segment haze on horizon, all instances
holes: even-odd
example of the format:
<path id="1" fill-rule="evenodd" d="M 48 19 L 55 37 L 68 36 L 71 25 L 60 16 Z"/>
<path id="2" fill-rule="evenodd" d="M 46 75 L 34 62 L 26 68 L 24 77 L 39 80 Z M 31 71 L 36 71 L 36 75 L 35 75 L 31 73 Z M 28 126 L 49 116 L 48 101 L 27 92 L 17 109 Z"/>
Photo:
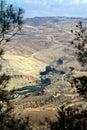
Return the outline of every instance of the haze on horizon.
<path id="1" fill-rule="evenodd" d="M 85 17 L 86 19 L 87 15 L 87 0 L 14 0 L 16 1 L 12 0 L 8 0 L 7 2 L 9 2 L 15 5 L 16 6 L 23 8 L 25 11 L 24 17 L 26 18 L 31 17 L 39 17 L 54 16 L 60 16 L 75 17 Z"/>

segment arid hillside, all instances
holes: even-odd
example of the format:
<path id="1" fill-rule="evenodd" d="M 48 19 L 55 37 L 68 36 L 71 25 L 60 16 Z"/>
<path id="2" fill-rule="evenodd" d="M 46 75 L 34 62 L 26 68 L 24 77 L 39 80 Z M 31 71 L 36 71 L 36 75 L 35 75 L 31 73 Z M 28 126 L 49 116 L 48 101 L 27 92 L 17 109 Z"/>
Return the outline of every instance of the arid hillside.
<path id="1" fill-rule="evenodd" d="M 2 73 L 4 73 L 12 77 L 11 78 L 11 79 L 8 84 L 8 87 L 6 87 L 7 90 L 10 89 L 21 87 L 28 85 L 32 85 L 36 84 L 36 81 L 38 81 L 40 77 L 40 72 L 45 70 L 45 66 L 48 65 L 31 57 L 27 58 L 25 57 L 12 54 L 4 54 L 3 56 L 2 65 L 3 63 Z"/>
<path id="2" fill-rule="evenodd" d="M 21 32 L 9 42 L 8 43 L 3 45 L 5 52 L 4 58 L 5 68 L 3 68 L 3 71 L 11 75 L 18 75 L 18 77 L 20 77 L 19 75 L 27 75 L 27 76 L 35 78 L 35 81 L 40 76 L 39 73 L 45 69 L 45 66 L 50 65 L 60 69 L 67 70 L 70 66 L 78 68 L 80 66 L 77 61 L 76 58 L 75 50 L 71 47 L 70 42 L 72 38 L 72 34 L 71 34 L 70 30 L 75 28 L 76 23 L 80 20 L 79 19 L 75 19 L 59 18 L 53 18 L 49 17 L 45 18 L 40 18 L 36 17 L 38 18 L 26 19 L 25 22 L 24 26 Z M 63 62 L 62 66 L 61 64 L 60 66 L 57 62 L 60 58 Z M 18 84 L 16 87 L 20 86 L 19 83 Z M 14 85 L 11 85 L 12 89 Z M 26 80 L 24 81 L 23 79 L 23 82 L 26 82 Z M 84 22 L 85 23 L 86 23 L 85 19 Z M 31 82 L 30 80 L 28 83 Z M 15 82 L 11 83 L 14 84 L 14 83 Z"/>
<path id="3" fill-rule="evenodd" d="M 71 29 L 75 29 L 75 27 L 78 22 L 79 21 L 83 21 L 83 22 L 87 27 L 87 23 L 85 19 L 65 18 L 54 18 L 52 17 L 42 18 L 34 17 L 36 18 L 26 19 L 23 28 L 23 30 L 9 42 L 7 44 L 3 44 L 3 47 L 5 52 L 3 56 L 3 59 L 0 59 L 3 65 L 2 72 L 3 73 L 5 73 L 11 77 L 11 78 L 5 89 L 6 90 L 13 90 L 14 88 L 14 92 L 12 96 L 11 94 L 11 102 L 13 106 L 13 109 L 12 114 L 13 114 L 17 117 L 24 117 L 29 115 L 30 116 L 31 124 L 35 123 L 33 127 L 37 128 L 37 130 L 41 130 L 38 127 L 41 118 L 42 123 L 44 122 L 45 118 L 49 117 L 50 119 L 55 120 L 56 120 L 56 114 L 57 110 L 60 106 L 65 105 L 66 107 L 71 106 L 77 106 L 81 108 L 82 109 L 86 109 L 87 107 L 87 101 L 80 97 L 75 88 L 72 87 L 72 83 L 70 78 L 69 77 L 70 75 L 74 76 L 72 77 L 87 76 L 87 74 L 86 67 L 83 69 L 79 62 L 77 60 L 77 51 L 71 46 L 70 41 L 72 41 L 73 37 L 71 33 Z M 75 69 L 71 71 L 71 68 L 75 68 Z M 44 124 L 42 124 L 43 128 Z M 85 101 L 85 106 L 84 104 Z"/>

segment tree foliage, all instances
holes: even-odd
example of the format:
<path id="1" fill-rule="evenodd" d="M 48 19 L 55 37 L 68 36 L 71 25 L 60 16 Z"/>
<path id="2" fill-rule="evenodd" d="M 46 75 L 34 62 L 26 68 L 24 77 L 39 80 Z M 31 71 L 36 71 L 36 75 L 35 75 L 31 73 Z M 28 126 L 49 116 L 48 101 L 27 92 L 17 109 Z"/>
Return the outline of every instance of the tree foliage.
<path id="1" fill-rule="evenodd" d="M 9 92 L 4 90 L 4 86 L 5 88 L 10 78 L 10 76 L 5 74 L 3 74 L 1 73 L 2 67 L 1 60 L 3 56 L 4 52 L 3 47 L 2 49 L 3 42 L 5 43 L 10 41 L 12 37 L 16 35 L 21 29 L 23 24 L 23 10 L 20 8 L 16 9 L 12 4 L 7 5 L 4 0 L 0 0 L 0 129 L 3 130 L 9 130 L 13 128 L 15 129 L 17 121 L 14 118 L 10 117 L 12 116 L 8 117 L 8 113 L 11 109 L 11 104 L 9 102 L 8 93 Z M 17 126 L 20 127 L 21 127 L 23 123 L 20 123 L 21 124 Z M 15 127 L 11 127 L 12 124 Z"/>
<path id="2" fill-rule="evenodd" d="M 87 76 L 81 76 L 83 77 L 74 78 L 73 81 L 77 90 L 77 91 L 80 95 L 81 96 L 85 98 L 86 100 L 87 98 Z"/>
<path id="3" fill-rule="evenodd" d="M 83 24 L 81 21 L 76 25 L 76 30 L 72 30 L 70 31 L 74 34 L 74 38 L 71 42 L 75 49 L 77 50 L 77 54 L 78 60 L 81 64 L 83 68 L 84 67 L 85 68 L 87 64 L 87 29 Z M 79 76 L 78 78 L 74 78 L 73 81 L 78 93 L 85 98 L 87 98 L 87 76 Z"/>
<path id="4" fill-rule="evenodd" d="M 17 32 L 21 30 L 23 23 L 23 10 L 20 8 L 17 9 L 13 7 L 15 6 L 11 5 L 13 4 L 7 5 L 4 0 L 0 0 L 0 45 L 2 44 L 4 40 L 4 42 L 6 42 L 10 41 L 13 36 L 17 34 Z M 3 85 L 3 87 L 6 87 L 6 85 L 10 77 L 5 74 L 1 75 L 1 72 L 0 74 L 0 86 Z M 2 50 L 1 45 L 0 47 L 0 58 L 1 60 L 2 56 L 4 53 L 3 48 Z M 1 63 L 0 62 L 0 72 L 2 67 Z M 0 90 L 2 89 L 1 87 Z"/>
<path id="5" fill-rule="evenodd" d="M 13 4 L 7 5 L 4 0 L 0 0 L 0 44 L 1 45 L 3 41 L 6 42 L 10 41 L 13 36 L 17 34 L 17 32 L 21 30 L 23 23 L 23 10 L 21 8 L 17 9 L 13 7 L 15 6 L 11 5 Z M 10 78 L 10 76 L 8 76 L 5 74 L 2 75 L 0 72 L 0 85 L 1 86 L 6 87 L 6 85 L 8 81 Z M 0 45 L 0 60 L 2 57 L 2 56 L 4 53 L 3 49 L 1 47 Z M 1 71 L 2 66 L 0 62 L 0 71 Z M 2 87 L 0 89 L 2 92 Z"/>
<path id="6" fill-rule="evenodd" d="M 82 25 L 84 24 L 80 21 L 76 26 L 76 30 L 72 30 L 70 31 L 74 34 L 74 38 L 71 42 L 71 43 L 75 48 L 76 50 L 77 48 L 77 52 L 78 60 L 81 64 L 83 66 L 87 64 L 87 28 Z"/>
<path id="7" fill-rule="evenodd" d="M 0 117 L 0 130 L 16 130 L 14 129 L 21 130 L 32 130 L 32 128 L 30 126 L 29 118 L 28 117 L 19 119 L 15 119 L 15 118 L 8 115 L 6 117 L 5 113 L 3 116 L 3 113 Z M 5 117 L 4 118 L 4 116 L 5 116 Z"/>
<path id="8" fill-rule="evenodd" d="M 72 107 L 64 108 L 64 106 L 62 106 L 58 111 L 58 120 L 55 122 L 50 122 L 50 126 L 51 130 L 87 130 L 87 109 L 83 110 L 78 108 L 75 109 L 75 106 L 73 109 Z M 76 26 L 76 30 L 72 30 L 70 31 L 74 34 L 74 38 L 71 42 L 71 43 L 77 51 L 77 56 L 78 60 L 84 68 L 87 64 L 87 28 L 83 26 L 82 22 L 79 22 Z M 73 79 L 74 87 L 76 87 L 77 91 L 78 92 L 80 96 L 85 97 L 83 98 L 87 99 L 87 76 L 80 76 L 78 77 Z M 72 70 L 74 69 L 72 68 L 71 68 Z"/>
<path id="9" fill-rule="evenodd" d="M 55 123 L 50 123 L 51 130 L 86 130 L 87 128 L 87 110 L 80 111 L 77 107 L 77 109 L 73 109 L 72 107 L 68 107 L 68 108 L 61 107 L 59 111 L 58 109 L 58 113 L 59 117 L 58 115 L 58 121 L 54 122 Z"/>
<path id="10" fill-rule="evenodd" d="M 21 30 L 23 23 L 23 9 L 19 8 L 19 9 L 14 8 L 14 6 L 12 4 L 8 5 L 7 6 L 4 0 L 1 0 L 0 3 L 0 44 L 4 39 L 7 43 L 15 34 L 16 36 L 17 32 Z"/>
<path id="11" fill-rule="evenodd" d="M 0 43 L 1 45 L 3 41 L 6 42 L 10 41 L 13 36 L 17 34 L 17 32 L 21 30 L 23 23 L 23 9 L 19 8 L 17 9 L 13 7 L 15 6 L 11 5 L 13 4 L 7 5 L 4 0 L 0 0 Z M 0 74 L 0 85 L 4 84 L 2 83 L 4 82 L 8 80 L 9 80 L 10 77 L 5 75 L 5 74 L 1 76 Z M 0 57 L 1 59 L 4 52 L 2 48 L 1 47 L 0 45 Z M 0 70 L 2 66 L 1 67 L 1 62 L 0 65 Z"/>

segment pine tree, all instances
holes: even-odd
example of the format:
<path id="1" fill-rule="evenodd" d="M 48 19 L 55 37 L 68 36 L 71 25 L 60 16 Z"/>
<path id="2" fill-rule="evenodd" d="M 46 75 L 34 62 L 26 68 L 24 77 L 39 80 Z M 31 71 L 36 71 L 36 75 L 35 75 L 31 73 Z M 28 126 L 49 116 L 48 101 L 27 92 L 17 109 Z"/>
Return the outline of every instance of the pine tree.
<path id="1" fill-rule="evenodd" d="M 8 42 L 22 29 L 23 23 L 23 11 L 24 13 L 23 9 L 19 8 L 18 9 L 14 8 L 15 7 L 11 4 L 7 5 L 5 1 L 4 0 L 0 0 L 0 129 L 3 129 L 4 130 L 6 126 L 5 127 L 5 122 L 4 120 L 7 116 L 8 111 L 12 108 L 11 107 L 9 103 L 8 95 L 8 91 L 5 91 L 4 88 L 4 86 L 5 88 L 10 78 L 11 77 L 5 74 L 2 74 L 1 72 L 3 65 L 2 67 L 1 60 L 3 56 L 4 52 L 4 51 L 2 47 L 2 45 Z M 6 109 L 4 111 L 3 106 L 6 105 Z"/>
<path id="2" fill-rule="evenodd" d="M 83 71 L 86 71 L 87 61 L 87 29 L 84 25 L 83 27 L 83 23 L 80 21 L 76 26 L 76 30 L 72 30 L 70 31 L 74 34 L 74 38 L 71 42 L 71 43 L 77 51 L 77 58 L 79 62 L 80 64 L 81 62 L 81 64 L 83 68 L 83 69 L 86 68 L 85 70 Z M 73 81 L 77 90 L 77 92 L 78 92 L 80 96 L 82 96 L 87 99 L 87 76 L 83 75 L 85 76 L 80 76 L 76 78 L 73 79 Z"/>

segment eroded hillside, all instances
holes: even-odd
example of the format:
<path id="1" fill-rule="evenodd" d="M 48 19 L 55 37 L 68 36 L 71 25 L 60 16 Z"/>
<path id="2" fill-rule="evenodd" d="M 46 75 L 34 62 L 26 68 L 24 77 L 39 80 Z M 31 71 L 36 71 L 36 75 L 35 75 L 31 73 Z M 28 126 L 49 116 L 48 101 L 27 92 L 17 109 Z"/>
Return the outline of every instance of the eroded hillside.
<path id="1" fill-rule="evenodd" d="M 72 74 L 73 77 L 77 77 L 86 75 L 87 77 L 87 71 L 85 71 L 85 66 L 84 69 L 83 69 L 77 60 L 77 53 L 75 49 L 71 47 L 70 41 L 71 41 L 73 37 L 71 34 L 70 30 L 75 28 L 75 26 L 79 20 L 80 19 L 71 19 L 63 18 L 65 19 L 51 18 L 42 19 L 38 18 L 35 18 L 31 19 L 27 19 L 23 28 L 22 32 L 17 35 L 12 41 L 7 44 L 3 45 L 5 52 L 4 56 L 3 54 L 3 59 L 0 59 L 3 64 L 2 73 L 6 73 L 6 74 L 11 76 L 11 78 L 5 89 L 9 90 L 14 89 L 14 93 L 11 98 L 11 102 L 13 106 L 13 109 L 12 114 L 13 114 L 18 117 L 24 117 L 29 115 L 33 126 L 33 122 L 34 123 L 36 123 L 34 127 L 38 128 L 37 123 L 38 124 L 41 118 L 42 118 L 42 123 L 46 117 L 48 117 L 53 120 L 56 120 L 56 116 L 57 108 L 63 105 L 67 106 L 65 107 L 72 106 L 77 106 L 81 108 L 82 109 L 86 109 L 87 105 L 87 101 L 80 97 L 75 88 L 72 87 L 72 83 L 70 78 L 68 77 Z M 84 24 L 86 24 L 86 20 L 83 20 Z M 70 68 L 75 68 L 72 72 Z M 84 104 L 85 101 L 85 106 Z"/>
<path id="2" fill-rule="evenodd" d="M 17 88 L 29 85 L 33 85 L 37 84 L 36 81 L 38 82 L 40 77 L 40 72 L 45 70 L 45 66 L 48 65 L 31 57 L 28 58 L 21 56 L 10 54 L 6 54 L 4 55 L 3 56 L 2 63 L 3 67 L 2 69 L 2 73 L 4 73 L 12 77 L 11 78 L 11 79 L 8 84 L 6 88 L 6 89 L 10 89 Z"/>

